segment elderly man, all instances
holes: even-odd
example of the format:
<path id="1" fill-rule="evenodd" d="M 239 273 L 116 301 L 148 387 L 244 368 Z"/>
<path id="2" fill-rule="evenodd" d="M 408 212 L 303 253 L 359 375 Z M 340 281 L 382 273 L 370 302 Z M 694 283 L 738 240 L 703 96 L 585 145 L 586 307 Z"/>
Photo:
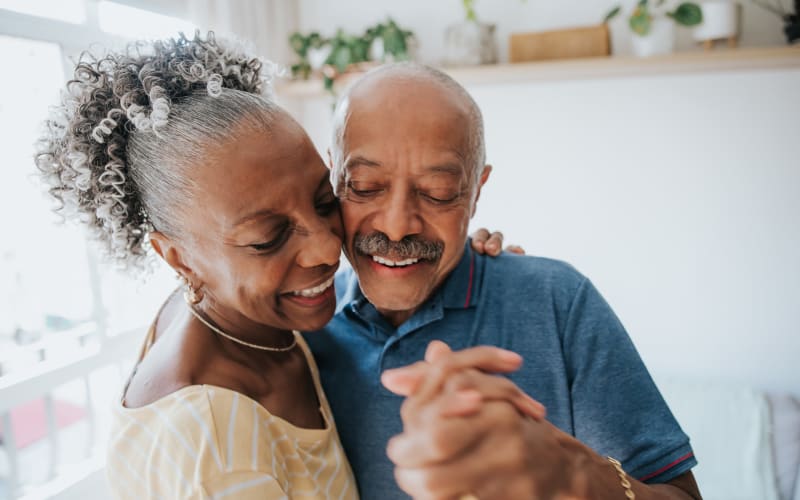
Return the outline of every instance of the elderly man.
<path id="1" fill-rule="evenodd" d="M 340 198 L 346 234 L 344 248 L 354 271 L 338 277 L 339 309 L 324 335 L 309 335 L 344 446 L 365 499 L 406 498 L 397 485 L 416 498 L 700 498 L 690 470 L 696 463 L 689 441 L 669 411 L 620 322 L 590 282 L 566 263 L 540 258 L 503 255 L 495 259 L 476 254 L 467 243 L 467 227 L 492 167 L 486 165 L 481 112 L 469 94 L 447 75 L 427 67 L 406 64 L 382 67 L 367 74 L 351 88 L 337 106 L 331 157 L 332 180 Z M 463 382 L 481 376 L 467 370 L 469 351 L 450 353 L 446 346 L 436 343 L 428 350 L 425 379 L 419 381 L 420 365 L 392 371 L 380 383 L 383 372 L 422 360 L 429 342 L 440 339 L 456 350 L 491 344 L 518 352 L 526 362 L 509 379 L 547 407 L 547 422 L 525 417 L 504 402 L 484 401 L 472 415 L 446 416 L 454 392 L 466 399 L 481 392 L 481 384 Z"/>

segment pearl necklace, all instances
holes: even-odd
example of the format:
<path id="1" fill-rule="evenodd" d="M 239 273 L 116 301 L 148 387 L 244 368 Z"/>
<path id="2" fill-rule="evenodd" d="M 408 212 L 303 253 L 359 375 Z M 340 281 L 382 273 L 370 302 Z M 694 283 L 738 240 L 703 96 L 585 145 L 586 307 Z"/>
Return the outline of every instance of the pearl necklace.
<path id="1" fill-rule="evenodd" d="M 215 333 L 231 341 L 254 349 L 273 352 L 287 352 L 293 349 L 297 344 L 297 337 L 301 334 L 296 330 L 292 330 L 293 336 L 293 341 L 288 347 L 276 347 L 264 346 L 247 342 L 237 338 L 225 332 L 211 323 L 200 315 L 191 304 L 188 304 L 190 312 L 202 323 Z"/>

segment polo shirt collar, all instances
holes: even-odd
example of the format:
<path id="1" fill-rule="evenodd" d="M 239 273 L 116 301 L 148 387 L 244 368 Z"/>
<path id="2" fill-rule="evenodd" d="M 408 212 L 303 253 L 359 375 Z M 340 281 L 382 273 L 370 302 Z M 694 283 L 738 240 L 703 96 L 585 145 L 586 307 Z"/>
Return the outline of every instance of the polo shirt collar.
<path id="1" fill-rule="evenodd" d="M 445 281 L 438 292 L 442 295 L 442 303 L 445 308 L 456 309 L 465 309 L 474 305 L 476 301 L 477 291 L 476 285 L 479 281 L 478 271 L 476 263 L 476 255 L 472 249 L 470 240 L 468 240 L 465 245 L 464 251 L 460 261 Z"/>

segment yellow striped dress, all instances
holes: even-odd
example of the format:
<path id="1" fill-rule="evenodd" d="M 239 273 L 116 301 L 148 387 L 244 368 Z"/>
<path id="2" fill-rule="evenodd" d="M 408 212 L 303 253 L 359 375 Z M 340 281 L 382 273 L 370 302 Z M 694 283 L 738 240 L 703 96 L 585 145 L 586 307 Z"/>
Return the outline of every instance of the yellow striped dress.
<path id="1" fill-rule="evenodd" d="M 109 483 L 116 499 L 174 499 L 217 498 L 270 500 L 279 499 L 357 499 L 358 495 L 352 472 L 342 449 L 329 406 L 320 385 L 317 367 L 305 342 L 298 334 L 297 341 L 303 350 L 311 370 L 325 425 L 323 429 L 300 428 L 272 414 L 256 401 L 234 390 L 208 385 L 188 386 L 150 404 L 139 408 L 126 408 L 121 401 L 115 408 L 107 465 Z"/>

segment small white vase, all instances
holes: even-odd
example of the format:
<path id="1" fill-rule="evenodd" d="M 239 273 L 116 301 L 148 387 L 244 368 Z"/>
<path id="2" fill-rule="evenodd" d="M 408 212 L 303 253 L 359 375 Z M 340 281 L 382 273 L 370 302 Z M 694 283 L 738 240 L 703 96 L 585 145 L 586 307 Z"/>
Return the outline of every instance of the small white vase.
<path id="1" fill-rule="evenodd" d="M 697 41 L 702 41 L 724 39 L 728 39 L 736 36 L 738 32 L 739 20 L 739 6 L 736 2 L 725 0 L 713 0 L 704 2 L 700 4 L 703 16 L 703 22 L 694 28 L 693 33 L 693 38 Z"/>
<path id="2" fill-rule="evenodd" d="M 672 53 L 675 45 L 675 29 L 674 22 L 669 19 L 658 18 L 653 20 L 650 31 L 647 35 L 642 36 L 632 32 L 632 46 L 634 54 L 639 57 L 647 57 Z"/>
<path id="3" fill-rule="evenodd" d="M 451 66 L 489 64 L 497 62 L 497 44 L 495 38 L 495 25 L 469 21 L 465 21 L 448 27 L 445 34 L 445 56 L 444 65 Z"/>
<path id="4" fill-rule="evenodd" d="M 312 47 L 308 49 L 307 55 L 307 59 L 312 70 L 317 71 L 321 69 L 331 52 L 332 48 L 329 44 L 319 48 Z"/>

